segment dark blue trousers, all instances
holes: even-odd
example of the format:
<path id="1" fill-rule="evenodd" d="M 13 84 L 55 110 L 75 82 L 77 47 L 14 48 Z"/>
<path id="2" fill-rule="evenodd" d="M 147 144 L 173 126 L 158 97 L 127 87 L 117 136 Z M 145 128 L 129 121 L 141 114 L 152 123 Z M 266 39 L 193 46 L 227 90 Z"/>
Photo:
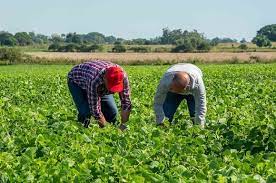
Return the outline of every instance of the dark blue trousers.
<path id="1" fill-rule="evenodd" d="M 68 83 L 69 90 L 72 96 L 74 102 L 77 108 L 78 112 L 78 120 L 79 122 L 83 122 L 86 118 L 90 118 L 91 116 L 90 108 L 89 107 L 87 95 L 86 91 L 81 88 L 76 84 L 73 82 L 69 80 Z M 104 95 L 102 98 L 101 96 L 101 110 L 107 122 L 114 123 L 116 122 L 116 118 L 118 111 L 115 101 L 112 94 L 108 95 Z"/>
<path id="2" fill-rule="evenodd" d="M 171 123 L 173 120 L 174 115 L 178 107 L 183 100 L 186 99 L 189 111 L 190 117 L 194 117 L 195 115 L 195 103 L 194 96 L 192 95 L 183 95 L 170 92 L 168 92 L 164 103 L 163 105 L 163 109 L 166 117 L 170 119 L 169 120 Z"/>

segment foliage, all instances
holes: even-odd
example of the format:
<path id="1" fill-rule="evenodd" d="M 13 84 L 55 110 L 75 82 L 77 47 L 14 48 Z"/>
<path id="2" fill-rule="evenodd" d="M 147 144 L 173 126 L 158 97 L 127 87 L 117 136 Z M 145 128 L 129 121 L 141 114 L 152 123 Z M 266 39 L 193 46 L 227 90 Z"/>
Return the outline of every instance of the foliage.
<path id="1" fill-rule="evenodd" d="M 243 43 L 244 44 L 240 44 L 239 47 L 239 48 L 243 50 L 247 50 L 248 48 L 248 46 L 247 45 Z"/>
<path id="2" fill-rule="evenodd" d="M 24 46 L 33 44 L 32 37 L 26 32 L 17 32 L 14 36 L 20 46 Z"/>
<path id="3" fill-rule="evenodd" d="M 239 42 L 241 43 L 244 44 L 248 43 L 247 42 L 245 38 L 241 38 L 243 39 Z"/>
<path id="4" fill-rule="evenodd" d="M 48 47 L 48 51 L 61 52 L 99 52 L 103 51 L 103 46 L 96 44 L 91 45 L 81 44 L 75 44 L 71 43 L 64 45 L 62 45 L 58 43 L 53 43 Z"/>
<path id="5" fill-rule="evenodd" d="M 48 51 L 58 51 L 61 46 L 59 43 L 54 43 L 50 45 L 49 44 Z"/>
<path id="6" fill-rule="evenodd" d="M 12 48 L 0 48 L 0 61 L 4 61 L 8 63 L 8 64 L 12 64 L 16 62 L 21 62 L 23 59 L 23 55 L 18 49 Z"/>
<path id="7" fill-rule="evenodd" d="M 102 52 L 103 50 L 103 46 L 98 44 L 94 44 L 89 46 L 87 45 L 81 45 L 80 49 L 78 50 L 81 52 Z"/>
<path id="8" fill-rule="evenodd" d="M 89 33 L 83 36 L 83 40 L 85 40 L 89 43 L 102 44 L 104 44 L 106 42 L 105 37 L 103 34 L 96 32 L 93 32 Z M 110 36 L 109 39 L 111 39 L 110 43 L 111 41 L 112 43 L 112 39 Z"/>
<path id="9" fill-rule="evenodd" d="M 176 46 L 173 50 L 172 48 L 172 52 L 188 52 L 205 51 L 209 51 L 211 48 L 211 46 L 207 40 L 200 34 L 195 31 L 191 32 L 184 31 L 183 34 L 183 36 L 177 40 L 176 41 Z"/>
<path id="10" fill-rule="evenodd" d="M 217 38 L 213 38 L 210 42 L 211 45 L 214 46 L 218 45 L 220 43 L 237 43 L 237 40 L 236 39 L 226 38 L 221 38 L 215 37 Z"/>
<path id="11" fill-rule="evenodd" d="M 52 34 L 50 40 L 52 43 L 57 44 L 64 42 L 64 38 L 58 34 Z"/>
<path id="12" fill-rule="evenodd" d="M 113 36 L 107 36 L 106 38 L 105 36 L 105 41 L 109 44 L 114 44 L 116 42 L 117 38 Z"/>
<path id="13" fill-rule="evenodd" d="M 270 41 L 266 36 L 262 35 L 258 35 L 251 41 L 259 47 L 268 47 L 272 46 L 271 42 Z"/>
<path id="14" fill-rule="evenodd" d="M 257 36 L 261 35 L 265 36 L 271 41 L 276 41 L 276 24 L 270 24 L 272 25 L 267 25 L 263 27 L 258 31 L 257 32 Z"/>
<path id="15" fill-rule="evenodd" d="M 276 109 L 275 75 L 276 69 L 276 64 L 257 64 L 253 65 L 202 65 L 198 66 L 203 70 L 207 94 L 208 108 L 206 129 L 201 129 L 190 124 L 186 103 L 182 103 L 175 117 L 177 124 L 162 128 L 155 125 L 152 104 L 154 93 L 160 78 L 164 72 L 170 66 L 131 66 L 125 67 L 131 83 L 133 108 L 128 126 L 129 130 L 123 133 L 118 130 L 116 126 L 110 125 L 100 130 L 94 120 L 88 129 L 83 128 L 76 120 L 76 110 L 68 91 L 66 74 L 73 66 L 34 66 L 30 65 L 22 66 L 1 66 L 0 71 L 0 104 L 0 182 L 167 182 L 276 182 L 276 176 L 276 142 L 276 131 L 275 127 Z"/>
<path id="16" fill-rule="evenodd" d="M 83 41 L 81 37 L 81 35 L 77 34 L 76 33 L 76 32 L 72 33 L 69 33 L 66 35 L 65 42 L 79 44 L 81 44 Z"/>
<path id="17" fill-rule="evenodd" d="M 126 52 L 126 49 L 124 45 L 122 44 L 120 43 L 122 42 L 115 42 L 114 45 L 113 49 L 112 47 L 112 52 L 120 53 L 121 52 Z"/>
<path id="18" fill-rule="evenodd" d="M 154 52 L 164 53 L 167 52 L 171 52 L 171 48 L 167 47 L 156 47 L 154 50 Z"/>
<path id="19" fill-rule="evenodd" d="M 135 52 L 141 52 L 142 53 L 151 52 L 151 51 L 150 47 L 137 46 L 135 47 L 130 47 L 128 50 Z"/>
<path id="20" fill-rule="evenodd" d="M 33 43 L 40 44 L 47 44 L 49 43 L 48 36 L 41 34 L 36 34 L 33 32 L 29 32 L 29 36 L 30 36 L 33 42 Z"/>
<path id="21" fill-rule="evenodd" d="M 15 39 L 13 35 L 7 32 L 0 32 L 0 45 L 3 46 L 15 46 L 17 44 L 17 40 Z"/>

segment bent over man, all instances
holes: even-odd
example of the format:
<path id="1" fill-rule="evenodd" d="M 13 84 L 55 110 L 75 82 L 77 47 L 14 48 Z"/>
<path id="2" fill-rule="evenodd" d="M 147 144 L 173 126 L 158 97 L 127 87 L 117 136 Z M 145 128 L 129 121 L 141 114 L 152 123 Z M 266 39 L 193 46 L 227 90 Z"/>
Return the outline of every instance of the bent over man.
<path id="1" fill-rule="evenodd" d="M 196 66 L 192 64 L 186 64 L 183 63 L 174 65 L 168 69 L 161 79 L 156 92 L 154 100 L 154 108 L 156 119 L 157 124 L 162 124 L 166 116 L 171 123 L 173 121 L 173 117 L 177 109 L 181 102 L 185 99 L 187 102 L 188 107 L 190 116 L 194 124 L 199 124 L 203 129 L 205 125 L 205 117 L 207 109 L 206 106 L 206 95 L 205 88 L 202 77 L 203 75 L 200 69 Z"/>
<path id="2" fill-rule="evenodd" d="M 118 112 L 115 101 L 113 97 L 113 93 L 119 93 L 121 104 L 121 123 L 119 128 L 122 130 L 126 129 L 126 122 L 128 121 L 131 108 L 130 92 L 130 88 L 128 78 L 126 74 L 122 68 L 118 65 L 107 61 L 91 61 L 75 66 L 68 74 L 68 86 L 73 99 L 78 111 L 78 121 L 82 123 L 84 127 L 88 127 L 90 122 L 90 117 L 93 116 L 97 120 L 100 127 L 105 127 L 106 122 L 115 123 L 116 121 L 116 117 Z"/>

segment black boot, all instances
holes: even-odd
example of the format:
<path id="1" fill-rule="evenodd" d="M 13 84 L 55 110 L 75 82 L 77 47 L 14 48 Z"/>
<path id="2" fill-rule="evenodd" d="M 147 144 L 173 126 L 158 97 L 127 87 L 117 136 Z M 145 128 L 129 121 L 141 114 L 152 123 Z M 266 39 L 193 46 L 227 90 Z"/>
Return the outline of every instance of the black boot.
<path id="1" fill-rule="evenodd" d="M 90 118 L 85 118 L 85 120 L 83 122 L 83 126 L 86 128 L 88 128 L 90 123 Z"/>

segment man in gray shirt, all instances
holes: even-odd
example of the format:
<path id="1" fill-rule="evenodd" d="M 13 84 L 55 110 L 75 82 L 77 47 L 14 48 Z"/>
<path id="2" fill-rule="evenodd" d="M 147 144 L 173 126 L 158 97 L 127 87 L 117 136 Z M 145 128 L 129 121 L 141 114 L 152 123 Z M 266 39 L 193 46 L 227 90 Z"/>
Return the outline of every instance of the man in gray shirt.
<path id="1" fill-rule="evenodd" d="M 157 124 L 162 124 L 166 116 L 171 123 L 173 121 L 173 117 L 176 111 L 182 100 L 186 99 L 188 106 L 190 116 L 194 124 L 199 124 L 203 129 L 205 125 L 205 117 L 207 109 L 206 106 L 206 95 L 205 88 L 202 77 L 203 76 L 201 70 L 196 66 L 192 64 L 186 64 L 182 63 L 174 65 L 168 69 L 161 79 L 156 92 L 154 100 L 154 108 L 156 119 Z"/>

